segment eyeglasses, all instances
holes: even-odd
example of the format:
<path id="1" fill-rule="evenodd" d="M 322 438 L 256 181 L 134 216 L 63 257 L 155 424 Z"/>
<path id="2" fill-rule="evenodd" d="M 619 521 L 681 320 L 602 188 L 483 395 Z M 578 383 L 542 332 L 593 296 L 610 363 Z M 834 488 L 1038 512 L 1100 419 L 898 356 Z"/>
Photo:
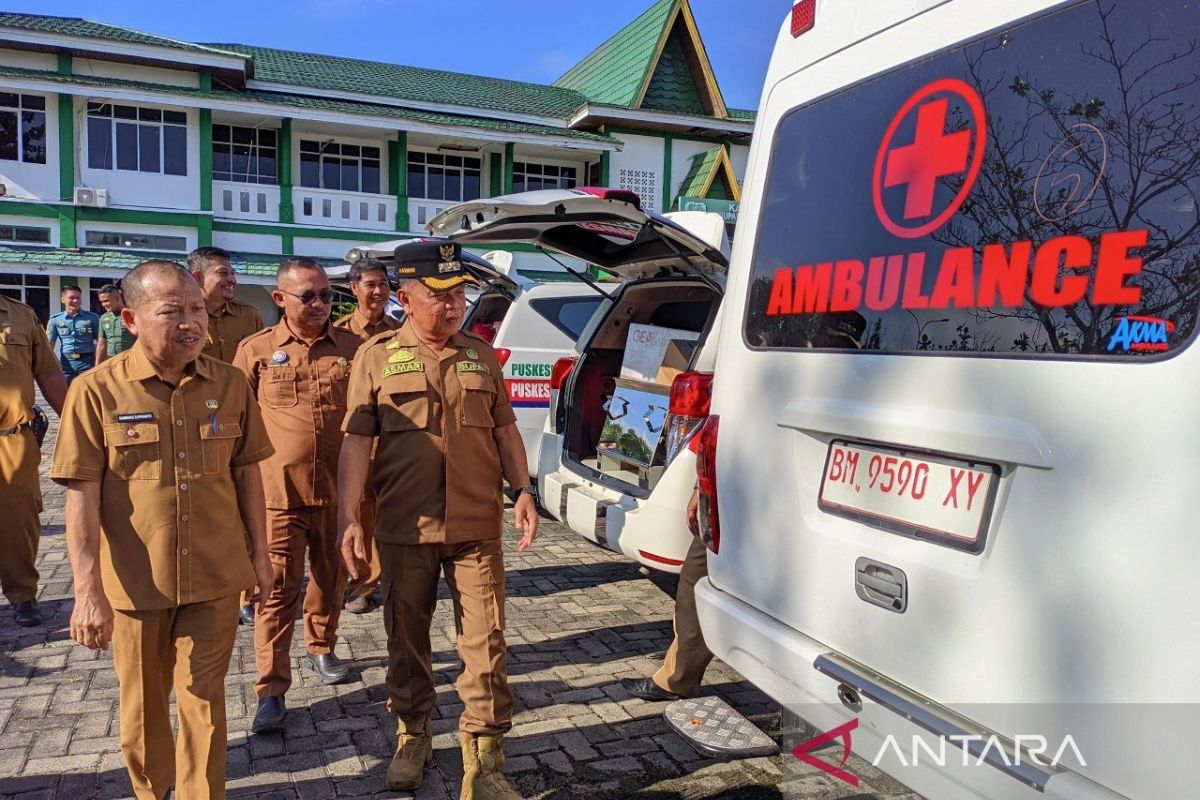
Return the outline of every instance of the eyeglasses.
<path id="1" fill-rule="evenodd" d="M 306 291 L 302 294 L 297 294 L 281 290 L 277 290 L 282 293 L 296 298 L 306 305 L 313 303 L 314 300 L 319 300 L 321 304 L 331 304 L 334 298 L 334 291 L 327 289 L 319 291 L 310 290 Z"/>

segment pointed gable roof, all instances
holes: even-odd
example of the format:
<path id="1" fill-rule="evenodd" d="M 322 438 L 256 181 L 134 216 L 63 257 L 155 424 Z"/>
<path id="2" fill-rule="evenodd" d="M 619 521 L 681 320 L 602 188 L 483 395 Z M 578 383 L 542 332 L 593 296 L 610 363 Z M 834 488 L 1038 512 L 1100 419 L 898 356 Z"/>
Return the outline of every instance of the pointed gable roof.
<path id="1" fill-rule="evenodd" d="M 688 172 L 680 186 L 678 196 L 740 201 L 740 189 L 726 150 L 722 145 L 693 156 Z"/>
<path id="2" fill-rule="evenodd" d="M 688 0 L 656 0 L 647 11 L 623 28 L 556 81 L 552 85 L 578 91 L 592 102 L 611 105 L 726 118 L 728 114 L 696 25 Z"/>

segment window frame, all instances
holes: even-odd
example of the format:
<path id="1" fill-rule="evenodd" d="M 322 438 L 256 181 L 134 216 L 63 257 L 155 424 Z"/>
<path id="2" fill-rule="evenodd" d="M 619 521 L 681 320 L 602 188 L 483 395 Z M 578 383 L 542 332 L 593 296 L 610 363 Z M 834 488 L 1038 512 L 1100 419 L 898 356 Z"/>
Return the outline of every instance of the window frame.
<path id="1" fill-rule="evenodd" d="M 174 234 L 132 233 L 121 231 L 98 229 L 89 229 L 84 232 L 84 246 L 102 249 L 111 249 L 134 250 L 154 252 L 186 253 L 189 249 L 186 235 Z M 178 248 L 154 244 L 156 240 L 177 239 L 183 244 Z M 97 243 L 92 241 L 93 236 L 115 236 L 119 240 L 115 243 Z M 144 237 L 147 241 L 146 246 L 124 243 L 125 239 L 140 239 Z"/>
<path id="2" fill-rule="evenodd" d="M 541 185 L 536 189 L 572 189 L 587 183 L 580 180 L 581 173 L 586 176 L 587 167 L 573 162 L 514 160 L 513 165 L 513 192 L 532 191 L 529 187 L 529 178 L 534 177 L 538 178 Z M 545 168 L 551 168 L 559 172 L 557 185 L 551 186 L 544 185 L 547 177 Z M 569 179 L 560 173 L 564 170 L 570 170 L 574 174 Z M 536 174 L 528 169 L 535 166 L 539 170 Z"/>
<path id="3" fill-rule="evenodd" d="M 435 149 L 410 148 L 406 156 L 407 172 L 408 176 L 405 188 L 407 196 L 411 199 L 454 203 L 480 199 L 484 196 L 484 187 L 483 154 L 470 155 L 463 153 L 451 153 L 439 152 Z M 447 171 L 454 170 L 458 176 L 459 197 L 429 197 L 429 170 L 431 166 L 442 171 L 443 196 L 447 183 L 445 179 Z M 478 179 L 479 193 L 478 197 L 469 197 L 466 188 L 468 175 L 475 174 Z M 421 175 L 422 184 L 424 188 L 420 195 L 412 193 L 413 178 L 417 173 Z M 431 157 L 442 160 L 441 164 L 429 162 Z M 459 159 L 460 163 L 456 165 L 447 163 L 451 159 Z M 475 162 L 474 166 L 468 164 L 467 161 Z M 419 160 L 414 163 L 414 155 Z"/>
<path id="4" fill-rule="evenodd" d="M 4 244 L 52 246 L 52 228 L 20 224 L 0 223 L 0 243 Z M 20 231 L 30 232 L 37 231 L 45 234 L 45 240 L 25 240 L 17 238 Z M 5 231 L 12 231 L 11 237 L 5 237 Z"/>
<path id="5" fill-rule="evenodd" d="M 265 185 L 278 186 L 280 129 L 220 123 L 213 125 L 212 149 L 213 165 L 213 180 L 250 185 Z M 247 160 L 248 170 L 243 174 L 234 171 L 235 148 L 248 148 Z M 228 147 L 229 169 L 225 171 L 219 170 L 217 164 L 218 147 Z M 236 141 L 235 131 L 248 131 L 252 135 L 249 143 Z M 262 159 L 270 157 L 274 166 L 269 173 L 264 173 L 262 166 Z M 274 144 L 264 144 L 261 140 L 264 134 L 270 134 L 274 139 Z M 223 139 L 217 137 L 225 131 L 229 138 Z"/>
<path id="6" fill-rule="evenodd" d="M 0 92 L 0 96 L 11 95 L 16 98 L 16 105 L 9 105 L 0 100 L 0 113 L 12 113 L 15 118 L 14 132 L 16 157 L 12 159 L 0 157 L 0 160 L 31 164 L 46 165 L 49 159 L 49 142 L 47 104 L 47 98 L 43 95 L 18 92 Z M 27 117 L 40 116 L 43 134 L 42 160 L 28 158 L 26 135 L 27 121 Z M 30 107 L 26 107 L 26 102 L 30 102 Z M 35 106 L 40 102 L 40 108 Z"/>
<path id="7" fill-rule="evenodd" d="M 155 174 L 170 177 L 188 177 L 188 138 L 189 120 L 186 112 L 155 106 L 119 103 L 101 100 L 87 102 L 85 108 L 86 168 L 101 171 L 135 172 L 141 174 Z M 92 149 L 101 145 L 94 133 L 101 125 L 93 125 L 93 121 L 108 121 L 107 151 L 96 153 Z M 182 172 L 168 170 L 168 164 L 177 160 L 177 154 L 172 152 L 182 134 Z M 155 170 L 142 167 L 142 157 L 153 151 L 158 158 Z M 122 131 L 122 126 L 133 127 L 132 153 L 128 143 L 122 148 L 121 133 L 128 135 L 128 130 Z M 151 151 L 144 146 L 143 135 L 149 136 L 149 131 L 154 131 L 158 145 Z M 124 157 L 134 157 L 137 167 L 120 166 Z M 118 116 L 117 109 L 121 109 L 123 116 Z M 168 154 L 169 140 L 172 153 Z"/>
<path id="8" fill-rule="evenodd" d="M 297 185 L 303 188 L 325 191 L 338 191 L 358 194 L 385 195 L 384 186 L 385 152 L 386 148 L 377 142 L 371 143 L 349 141 L 340 139 L 323 142 L 315 139 L 302 138 L 298 142 L 297 152 L 300 166 Z M 363 189 L 366 164 L 369 160 L 376 162 L 377 190 Z M 306 181 L 305 170 L 306 156 L 316 155 L 316 185 Z M 342 187 L 346 167 L 353 167 L 358 188 L 348 189 Z M 338 187 L 326 186 L 327 170 L 338 167 Z M 365 150 L 373 150 L 376 155 L 372 157 L 365 154 Z M 358 153 L 347 153 L 346 149 L 355 149 Z M 353 165 L 344 162 L 355 161 Z"/>

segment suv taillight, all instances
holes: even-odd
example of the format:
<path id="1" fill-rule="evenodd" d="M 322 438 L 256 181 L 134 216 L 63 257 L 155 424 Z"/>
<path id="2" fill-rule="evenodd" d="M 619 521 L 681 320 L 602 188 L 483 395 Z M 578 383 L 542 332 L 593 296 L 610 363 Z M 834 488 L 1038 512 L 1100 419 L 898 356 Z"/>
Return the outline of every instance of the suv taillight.
<path id="1" fill-rule="evenodd" d="M 565 415 L 559 405 L 561 390 L 576 363 L 577 357 L 572 356 L 559 358 L 552 367 L 549 383 L 550 398 L 549 403 L 551 428 L 554 433 L 558 433 L 564 430 Z"/>
<path id="2" fill-rule="evenodd" d="M 667 421 L 666 464 L 669 465 L 700 429 L 708 415 L 711 401 L 713 374 L 704 372 L 686 372 L 678 375 L 672 383 L 669 402 L 669 416 Z"/>
<path id="3" fill-rule="evenodd" d="M 708 417 L 692 444 L 691 448 L 697 453 L 697 470 L 699 493 L 699 524 L 701 537 L 708 549 L 715 553 L 719 553 L 720 539 L 716 471 L 716 461 L 719 417 L 714 415 Z"/>
<path id="4" fill-rule="evenodd" d="M 559 358 L 552 367 L 550 379 L 550 391 L 559 391 L 577 362 L 575 356 Z"/>
<path id="5" fill-rule="evenodd" d="M 495 348 L 495 352 L 500 366 L 503 368 L 511 356 L 512 352 L 510 348 Z"/>

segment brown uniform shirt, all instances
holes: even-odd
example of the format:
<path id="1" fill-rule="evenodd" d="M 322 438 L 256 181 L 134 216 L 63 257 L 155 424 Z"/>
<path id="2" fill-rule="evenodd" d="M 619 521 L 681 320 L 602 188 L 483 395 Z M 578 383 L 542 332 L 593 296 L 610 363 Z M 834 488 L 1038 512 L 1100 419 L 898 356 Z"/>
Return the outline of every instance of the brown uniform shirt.
<path id="1" fill-rule="evenodd" d="M 60 374 L 60 368 L 43 328 L 31 307 L 0 294 L 0 429 L 7 429 L 26 423 L 33 418 L 31 410 L 35 401 L 34 380 Z"/>
<path id="2" fill-rule="evenodd" d="M 158 378 L 140 343 L 84 373 L 72 383 L 63 413 L 50 475 L 58 483 L 75 480 L 100 482 L 101 569 L 104 591 L 114 608 L 121 610 L 156 610 L 235 595 L 255 583 L 232 470 L 262 460 L 273 452 L 257 406 L 243 374 L 231 366 L 201 354 L 177 387 Z"/>
<path id="3" fill-rule="evenodd" d="M 347 433 L 378 437 L 374 466 L 378 506 L 376 539 L 393 544 L 455 543 L 497 538 L 501 535 L 503 507 L 501 462 L 493 430 L 516 422 L 503 382 L 500 365 L 492 348 L 480 338 L 459 332 L 450 339 L 440 357 L 419 343 L 410 323 L 393 332 L 382 334 L 363 344 L 354 363 L 350 383 L 348 412 L 343 427 Z"/>
<path id="4" fill-rule="evenodd" d="M 264 328 L 264 322 L 258 310 L 253 306 L 236 301 L 230 301 L 215 313 L 209 315 L 206 342 L 202 352 L 227 363 L 232 363 L 239 345 L 246 338 Z"/>
<path id="5" fill-rule="evenodd" d="M 285 320 L 246 339 L 239 348 L 233 364 L 245 373 L 259 406 L 276 453 L 262 466 L 267 508 L 278 509 L 332 505 L 337 500 L 336 471 L 343 435 L 340 424 L 345 415 L 350 364 L 361 341 L 355 334 L 330 326 L 323 337 L 310 347 L 293 334 Z"/>
<path id="6" fill-rule="evenodd" d="M 399 329 L 402 324 L 386 313 L 378 323 L 372 323 L 356 307 L 355 311 L 342 317 L 334 323 L 335 327 L 352 332 L 363 341 L 382 333 Z"/>

